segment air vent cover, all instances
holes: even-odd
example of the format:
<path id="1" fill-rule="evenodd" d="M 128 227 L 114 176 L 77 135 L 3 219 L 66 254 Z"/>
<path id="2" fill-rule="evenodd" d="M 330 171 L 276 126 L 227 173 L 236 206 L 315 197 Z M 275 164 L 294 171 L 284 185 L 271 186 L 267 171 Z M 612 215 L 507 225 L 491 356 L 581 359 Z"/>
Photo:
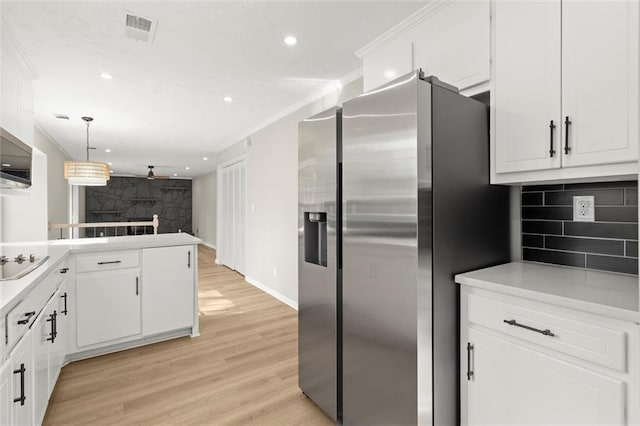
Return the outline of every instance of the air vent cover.
<path id="1" fill-rule="evenodd" d="M 138 41 L 152 42 L 153 40 L 157 23 L 155 20 L 148 17 L 144 17 L 130 12 L 125 12 L 125 35 Z"/>

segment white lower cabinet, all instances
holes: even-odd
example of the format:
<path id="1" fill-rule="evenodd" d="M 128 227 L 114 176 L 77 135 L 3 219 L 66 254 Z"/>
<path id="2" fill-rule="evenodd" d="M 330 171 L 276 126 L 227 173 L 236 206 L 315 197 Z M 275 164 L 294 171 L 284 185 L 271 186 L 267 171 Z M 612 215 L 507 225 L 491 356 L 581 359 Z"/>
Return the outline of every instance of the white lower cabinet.
<path id="1" fill-rule="evenodd" d="M 11 425 L 16 426 L 29 425 L 33 424 L 33 411 L 34 404 L 33 381 L 32 344 L 30 330 L 18 343 L 13 350 L 10 357 L 12 378 L 11 383 L 12 418 Z"/>
<path id="2" fill-rule="evenodd" d="M 602 375 L 567 362 L 477 330 L 469 330 L 468 340 L 472 345 L 471 352 L 473 377 L 468 382 L 468 425 L 540 425 L 563 424 L 583 425 L 594 424 L 619 425 L 625 422 L 625 381 Z"/>
<path id="3" fill-rule="evenodd" d="M 638 424 L 639 416 L 637 400 L 640 400 L 638 353 L 640 335 L 637 324 L 526 299 L 463 286 L 461 293 L 461 423 L 467 425 L 613 425 Z"/>
<path id="4" fill-rule="evenodd" d="M 12 420 L 12 398 L 11 381 L 12 377 L 11 362 L 12 361 L 8 360 L 0 366 L 0 425 L 10 425 Z"/>
<path id="5" fill-rule="evenodd" d="M 138 269 L 127 269 L 101 272 L 78 274 L 76 279 L 77 317 L 77 346 L 80 347 L 117 340 L 128 337 L 140 335 L 141 330 L 140 274 Z"/>
<path id="6" fill-rule="evenodd" d="M 60 288 L 52 296 L 42 311 L 32 327 L 32 342 L 34 381 L 33 385 L 34 401 L 34 419 L 37 424 L 42 423 L 47 407 L 49 398 L 54 387 L 62 366 L 65 354 L 66 331 L 59 326 L 62 315 L 59 308 Z"/>
<path id="7" fill-rule="evenodd" d="M 143 302 L 142 319 L 144 336 L 152 335 L 182 328 L 192 327 L 194 323 L 194 313 L 196 304 L 194 284 L 197 254 L 194 246 L 178 246 L 146 249 L 142 251 Z"/>

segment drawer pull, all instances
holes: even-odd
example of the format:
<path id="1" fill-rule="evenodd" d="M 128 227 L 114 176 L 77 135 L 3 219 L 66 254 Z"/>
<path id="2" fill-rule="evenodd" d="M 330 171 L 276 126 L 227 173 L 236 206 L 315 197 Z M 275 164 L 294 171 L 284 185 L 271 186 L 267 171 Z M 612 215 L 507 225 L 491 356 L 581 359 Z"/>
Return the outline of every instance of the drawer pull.
<path id="1" fill-rule="evenodd" d="M 20 325 L 24 325 L 29 323 L 31 317 L 35 315 L 36 313 L 35 311 L 31 311 L 24 314 L 24 316 L 27 318 L 20 320 L 19 320 L 16 322 Z"/>
<path id="2" fill-rule="evenodd" d="M 68 295 L 66 291 L 64 294 L 60 296 L 60 297 L 64 299 L 64 308 L 60 313 L 65 315 L 65 317 L 68 313 L 67 304 Z"/>
<path id="3" fill-rule="evenodd" d="M 20 397 L 12 399 L 14 403 L 18 403 L 18 401 L 22 407 L 23 405 L 24 407 L 26 398 L 25 393 L 25 373 L 26 371 L 24 363 L 22 363 L 19 369 L 13 371 L 13 374 L 20 374 Z"/>
<path id="4" fill-rule="evenodd" d="M 69 270 L 70 269 L 66 267 L 59 270 L 61 271 L 58 271 L 62 274 L 66 274 Z"/>
<path id="5" fill-rule="evenodd" d="M 471 362 L 472 352 L 474 349 L 474 345 L 468 342 L 467 347 L 467 373 L 466 373 L 468 382 L 469 381 L 471 381 L 474 375 L 474 373 L 472 369 L 471 368 Z"/>
<path id="6" fill-rule="evenodd" d="M 114 264 L 118 264 L 122 262 L 121 260 L 117 260 L 113 261 L 105 261 L 97 262 L 98 265 Z"/>
<path id="7" fill-rule="evenodd" d="M 548 329 L 543 330 L 517 323 L 517 321 L 513 319 L 511 320 L 503 320 L 503 322 L 512 326 L 520 327 L 529 330 L 542 334 L 546 336 L 554 337 L 556 335 Z"/>

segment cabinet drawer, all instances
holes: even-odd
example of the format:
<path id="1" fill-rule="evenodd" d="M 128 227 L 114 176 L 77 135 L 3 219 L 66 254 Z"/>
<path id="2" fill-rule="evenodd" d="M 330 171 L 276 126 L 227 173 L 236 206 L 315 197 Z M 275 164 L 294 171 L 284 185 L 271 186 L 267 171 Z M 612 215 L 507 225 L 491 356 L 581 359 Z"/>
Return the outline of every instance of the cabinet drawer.
<path id="1" fill-rule="evenodd" d="M 77 256 L 76 263 L 77 272 L 87 272 L 125 268 L 138 267 L 140 262 L 139 259 L 140 258 L 139 251 L 116 251 L 85 255 L 81 255 Z"/>
<path id="2" fill-rule="evenodd" d="M 627 371 L 626 358 L 627 349 L 626 345 L 627 337 L 625 332 L 565 317 L 561 315 L 543 312 L 515 303 L 507 303 L 490 299 L 474 294 L 468 294 L 468 321 L 517 338 L 610 368 L 623 372 Z"/>

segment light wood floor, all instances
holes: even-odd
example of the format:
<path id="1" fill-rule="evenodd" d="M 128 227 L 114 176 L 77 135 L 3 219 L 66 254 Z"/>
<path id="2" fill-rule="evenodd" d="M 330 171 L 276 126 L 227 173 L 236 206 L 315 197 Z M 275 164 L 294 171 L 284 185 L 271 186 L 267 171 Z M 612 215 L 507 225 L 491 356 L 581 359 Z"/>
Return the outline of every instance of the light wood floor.
<path id="1" fill-rule="evenodd" d="M 44 425 L 148 424 L 152 425 L 189 424 L 244 425 L 328 425 L 333 423 L 297 388 L 297 312 L 291 308 L 245 282 L 242 276 L 224 267 L 215 265 L 215 252 L 210 248 L 199 246 L 200 338 L 182 338 L 73 363 L 64 367 L 51 399 Z"/>

